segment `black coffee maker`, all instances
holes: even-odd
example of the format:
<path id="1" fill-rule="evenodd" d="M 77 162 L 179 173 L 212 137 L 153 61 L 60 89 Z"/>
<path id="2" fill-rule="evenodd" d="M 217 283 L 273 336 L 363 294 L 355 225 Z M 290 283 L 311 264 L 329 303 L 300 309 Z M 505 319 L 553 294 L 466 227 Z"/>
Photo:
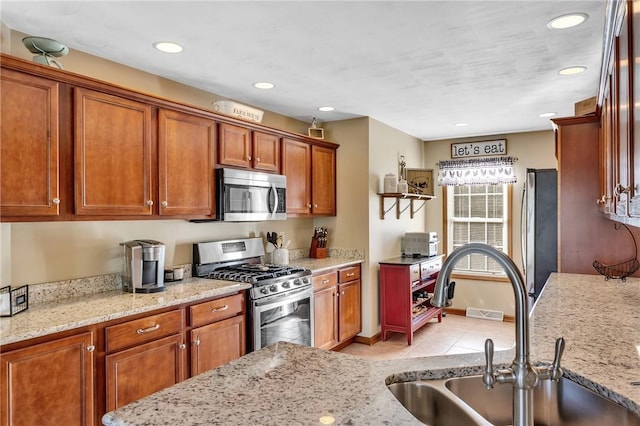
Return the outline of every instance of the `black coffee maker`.
<path id="1" fill-rule="evenodd" d="M 122 278 L 124 290 L 135 293 L 148 293 L 165 291 L 164 278 L 165 245 L 161 242 L 153 240 L 134 240 L 121 243 L 124 248 L 124 270 Z"/>

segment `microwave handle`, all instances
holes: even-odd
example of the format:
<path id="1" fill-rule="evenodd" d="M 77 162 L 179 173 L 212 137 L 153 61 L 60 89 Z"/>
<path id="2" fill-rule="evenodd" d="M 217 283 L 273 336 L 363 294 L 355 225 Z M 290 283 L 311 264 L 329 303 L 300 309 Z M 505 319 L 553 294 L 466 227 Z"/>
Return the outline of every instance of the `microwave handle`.
<path id="1" fill-rule="evenodd" d="M 274 184 L 271 184 L 271 186 L 269 190 L 269 213 L 271 214 L 275 214 L 277 210 L 278 202 L 279 202 L 277 190 Z"/>

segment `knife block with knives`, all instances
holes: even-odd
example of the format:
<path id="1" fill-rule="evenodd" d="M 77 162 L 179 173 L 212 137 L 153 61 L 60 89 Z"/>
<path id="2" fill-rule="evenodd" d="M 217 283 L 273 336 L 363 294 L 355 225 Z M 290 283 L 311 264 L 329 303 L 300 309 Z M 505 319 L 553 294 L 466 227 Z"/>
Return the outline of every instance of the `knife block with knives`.
<path id="1" fill-rule="evenodd" d="M 312 258 L 322 259 L 327 257 L 327 232 L 326 228 L 315 228 L 315 231 L 311 241 L 310 256 Z"/>

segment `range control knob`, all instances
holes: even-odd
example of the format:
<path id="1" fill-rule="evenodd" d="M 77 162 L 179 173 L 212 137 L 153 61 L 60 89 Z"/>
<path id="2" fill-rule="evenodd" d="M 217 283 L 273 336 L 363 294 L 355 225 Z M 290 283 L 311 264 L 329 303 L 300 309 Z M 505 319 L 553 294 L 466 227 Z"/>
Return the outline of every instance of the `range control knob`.
<path id="1" fill-rule="evenodd" d="M 293 283 L 295 284 L 293 285 L 301 285 L 301 283 L 300 279 L 296 278 Z"/>
<path id="2" fill-rule="evenodd" d="M 272 292 L 277 292 L 278 289 L 276 285 L 271 285 L 273 286 L 270 286 L 269 290 Z"/>
<path id="3" fill-rule="evenodd" d="M 290 282 L 286 281 L 287 282 L 283 282 L 282 285 L 283 288 L 290 288 Z"/>
<path id="4" fill-rule="evenodd" d="M 309 284 L 310 282 L 308 278 L 305 277 L 303 278 L 302 279 L 303 284 Z"/>
<path id="5" fill-rule="evenodd" d="M 260 289 L 260 292 L 264 294 L 267 294 L 268 293 L 268 289 L 265 287 L 264 287 Z"/>

